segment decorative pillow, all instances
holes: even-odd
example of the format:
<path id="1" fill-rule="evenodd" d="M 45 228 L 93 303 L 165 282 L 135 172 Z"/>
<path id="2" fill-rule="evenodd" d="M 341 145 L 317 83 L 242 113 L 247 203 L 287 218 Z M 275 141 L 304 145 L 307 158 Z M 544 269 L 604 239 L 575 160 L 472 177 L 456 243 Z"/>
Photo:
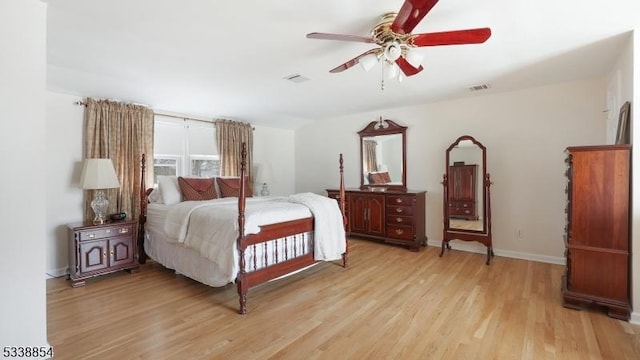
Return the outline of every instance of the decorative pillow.
<path id="1" fill-rule="evenodd" d="M 217 198 L 217 196 L 214 184 L 214 178 L 190 178 L 178 177 L 178 181 L 184 201 L 192 201 L 209 200 Z"/>
<path id="2" fill-rule="evenodd" d="M 370 184 L 374 185 L 379 184 L 383 184 L 385 183 L 380 173 L 369 173 L 368 178 Z"/>
<path id="3" fill-rule="evenodd" d="M 239 197 L 240 181 L 239 177 L 237 178 L 222 178 L 218 177 L 216 181 L 220 190 L 220 197 Z M 253 195 L 252 189 L 248 179 L 245 175 L 245 192 L 246 197 L 252 197 Z"/>
<path id="4" fill-rule="evenodd" d="M 158 184 L 162 198 L 162 202 L 167 205 L 175 204 L 182 201 L 182 195 L 178 183 L 177 176 L 166 176 L 158 175 Z"/>
<path id="5" fill-rule="evenodd" d="M 392 182 L 391 178 L 388 172 L 381 172 L 380 175 L 384 183 L 388 183 Z"/>

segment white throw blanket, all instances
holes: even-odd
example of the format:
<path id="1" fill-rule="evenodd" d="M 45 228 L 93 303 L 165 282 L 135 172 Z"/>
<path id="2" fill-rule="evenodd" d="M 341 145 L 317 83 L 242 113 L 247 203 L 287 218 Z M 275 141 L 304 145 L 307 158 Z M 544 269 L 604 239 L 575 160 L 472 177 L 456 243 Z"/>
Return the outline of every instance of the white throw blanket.
<path id="1" fill-rule="evenodd" d="M 302 193 L 291 195 L 288 199 L 293 202 L 305 205 L 310 209 L 314 217 L 314 228 L 315 232 L 314 239 L 314 256 L 315 260 L 338 260 L 346 250 L 346 236 L 343 222 L 343 218 L 337 202 L 334 199 L 312 193 Z"/>
<path id="2" fill-rule="evenodd" d="M 198 251 L 200 255 L 216 263 L 230 282 L 234 281 L 238 270 L 238 256 L 236 245 L 238 234 L 238 215 L 237 198 L 224 198 L 208 201 L 186 201 L 174 205 L 168 210 L 164 229 L 167 236 L 172 241 L 180 242 Z M 310 217 L 313 213 L 315 221 L 314 251 L 316 260 L 335 260 L 340 258 L 346 247 L 346 240 L 340 211 L 335 200 L 311 193 L 293 195 L 289 197 L 266 197 L 247 198 L 245 216 L 245 234 L 256 234 L 261 230 L 259 226 Z"/>

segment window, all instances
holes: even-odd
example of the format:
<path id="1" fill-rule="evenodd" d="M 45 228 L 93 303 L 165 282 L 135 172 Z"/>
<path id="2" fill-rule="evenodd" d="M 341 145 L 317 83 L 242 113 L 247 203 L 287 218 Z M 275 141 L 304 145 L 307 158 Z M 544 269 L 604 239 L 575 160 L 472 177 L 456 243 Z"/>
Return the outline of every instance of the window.
<path id="1" fill-rule="evenodd" d="M 214 177 L 220 174 L 220 162 L 217 148 L 214 124 L 199 121 L 178 119 L 166 116 L 156 115 L 154 125 L 154 183 L 157 183 L 157 175 L 165 175 L 203 177 Z"/>

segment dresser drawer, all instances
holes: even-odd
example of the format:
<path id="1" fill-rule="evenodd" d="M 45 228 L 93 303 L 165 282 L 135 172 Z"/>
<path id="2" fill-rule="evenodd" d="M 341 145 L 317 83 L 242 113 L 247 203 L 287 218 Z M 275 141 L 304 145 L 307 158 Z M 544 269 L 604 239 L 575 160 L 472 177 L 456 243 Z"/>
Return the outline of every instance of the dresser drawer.
<path id="1" fill-rule="evenodd" d="M 412 216 L 413 214 L 413 207 L 409 206 L 393 206 L 387 205 L 386 210 L 387 217 L 388 216 Z"/>
<path id="2" fill-rule="evenodd" d="M 397 215 L 395 216 L 391 214 L 387 214 L 386 221 L 387 225 L 399 225 L 412 226 L 413 224 L 413 217 L 407 216 L 403 216 Z"/>
<path id="3" fill-rule="evenodd" d="M 390 206 L 413 206 L 415 197 L 410 195 L 388 195 L 387 198 L 387 205 Z"/>
<path id="4" fill-rule="evenodd" d="M 124 224 L 120 226 L 107 227 L 103 227 L 91 229 L 82 230 L 78 231 L 79 235 L 78 237 L 80 241 L 88 241 L 93 240 L 113 237 L 118 236 L 123 236 L 133 234 L 134 230 L 132 224 Z"/>
<path id="5" fill-rule="evenodd" d="M 391 224 L 387 224 L 387 237 L 389 238 L 403 240 L 412 241 L 414 240 L 413 227 L 411 226 L 407 226 Z"/>

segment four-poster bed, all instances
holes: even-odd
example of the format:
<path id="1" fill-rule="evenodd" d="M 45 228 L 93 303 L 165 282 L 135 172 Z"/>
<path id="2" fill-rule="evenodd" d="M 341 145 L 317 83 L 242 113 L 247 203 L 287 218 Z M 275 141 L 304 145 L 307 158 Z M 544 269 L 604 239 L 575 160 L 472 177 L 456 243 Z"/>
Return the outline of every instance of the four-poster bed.
<path id="1" fill-rule="evenodd" d="M 239 191 L 238 197 L 218 199 L 206 201 L 185 201 L 175 205 L 155 204 L 149 202 L 152 189 L 141 191 L 138 239 L 139 262 L 143 265 L 148 257 L 177 272 L 211 286 L 223 286 L 231 282 L 236 282 L 239 299 L 239 314 L 247 313 L 247 293 L 250 288 L 309 266 L 320 260 L 342 260 L 343 267 L 347 267 L 347 244 L 343 229 L 346 222 L 344 214 L 344 200 L 337 205 L 334 199 L 308 193 L 283 197 L 253 198 L 247 196 L 248 189 L 245 181 L 238 181 Z M 343 159 L 340 153 L 339 166 L 341 199 L 344 199 Z M 243 143 L 240 178 L 245 180 L 246 168 L 246 148 Z M 145 189 L 145 158 L 143 154 L 141 167 L 142 171 L 141 189 Z M 212 239 L 200 243 L 201 238 Z M 226 235 L 223 240 L 215 236 Z"/>

